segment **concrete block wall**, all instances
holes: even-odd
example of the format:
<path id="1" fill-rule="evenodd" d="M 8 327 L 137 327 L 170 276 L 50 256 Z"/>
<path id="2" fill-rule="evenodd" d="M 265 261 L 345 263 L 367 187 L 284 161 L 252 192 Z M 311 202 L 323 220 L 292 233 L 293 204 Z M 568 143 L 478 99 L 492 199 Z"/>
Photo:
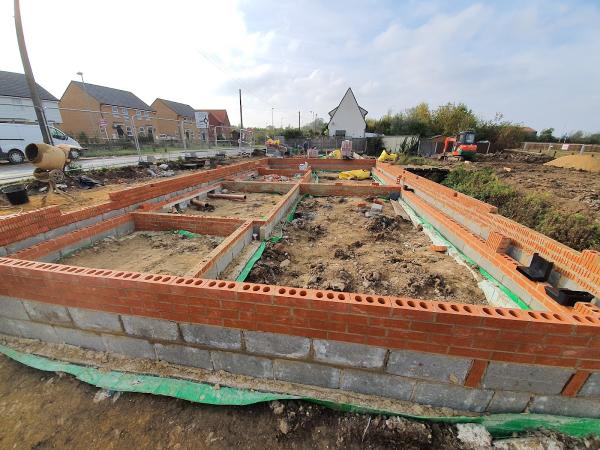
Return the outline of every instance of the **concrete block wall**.
<path id="1" fill-rule="evenodd" d="M 269 237 L 277 224 L 283 220 L 300 197 L 300 188 L 298 184 L 291 189 L 284 196 L 273 209 L 267 218 L 260 227 L 260 239 L 263 240 Z"/>
<path id="2" fill-rule="evenodd" d="M 155 231 L 166 231 L 183 229 L 194 233 L 218 236 L 228 236 L 241 226 L 245 220 L 235 217 L 216 217 L 193 215 L 163 213 L 143 212 L 135 212 L 131 214 L 134 221 L 136 230 Z"/>
<path id="3" fill-rule="evenodd" d="M 521 363 L 491 362 L 481 371 L 475 358 L 435 354 L 417 350 L 399 350 L 387 347 L 337 341 L 329 339 L 249 330 L 220 326 L 182 322 L 125 314 L 110 313 L 70 306 L 54 305 L 0 296 L 0 333 L 56 343 L 65 343 L 88 349 L 118 353 L 132 357 L 166 361 L 175 364 L 262 378 L 348 391 L 476 412 L 534 412 L 591 417 L 600 417 L 600 372 L 594 372 L 578 383 L 582 386 L 575 396 L 567 397 L 560 395 L 576 373 L 572 368 L 550 367 Z M 481 372 L 475 385 L 467 385 L 467 379 L 473 372 Z"/>

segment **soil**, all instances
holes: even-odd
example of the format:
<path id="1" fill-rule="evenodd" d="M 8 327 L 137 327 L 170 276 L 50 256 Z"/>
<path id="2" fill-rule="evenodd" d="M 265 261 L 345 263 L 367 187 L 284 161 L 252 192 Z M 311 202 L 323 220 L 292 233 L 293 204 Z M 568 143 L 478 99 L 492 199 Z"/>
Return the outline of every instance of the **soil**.
<path id="1" fill-rule="evenodd" d="M 449 255 L 432 251 L 430 247 L 431 243 L 425 234 L 414 229 L 412 224 L 394 215 L 392 205 L 384 203 L 382 214 L 371 218 L 365 217 L 365 211 L 370 209 L 371 203 L 362 198 L 321 197 L 304 199 L 298 206 L 295 219 L 284 229 L 284 238 L 280 243 L 268 244 L 262 257 L 255 265 L 246 281 L 289 286 L 407 297 L 475 304 L 488 304 L 483 293 L 477 286 L 477 281 L 466 267 L 460 265 Z"/>
<path id="2" fill-rule="evenodd" d="M 586 154 L 582 155 L 578 154 L 574 155 L 563 156 L 547 163 L 546 165 L 565 168 L 579 169 L 591 172 L 600 172 L 600 155 Z"/>
<path id="3" fill-rule="evenodd" d="M 242 407 L 197 404 L 167 397 L 100 390 L 62 373 L 42 372 L 20 364 L 0 354 L 0 448 L 37 449 L 69 448 L 74 449 L 126 449 L 137 448 L 160 449 L 222 449 L 229 448 L 266 449 L 371 449 L 390 448 L 413 449 L 474 449 L 471 445 L 460 440 L 457 427 L 449 424 L 422 423 L 396 417 L 336 412 L 314 404 L 298 401 L 277 401 Z M 527 440 L 535 442 L 550 442 L 555 447 L 530 447 L 539 448 L 598 449 L 600 444 L 600 438 L 575 439 L 556 433 L 536 432 Z"/>
<path id="4" fill-rule="evenodd" d="M 58 261 L 62 264 L 103 269 L 133 271 L 138 272 L 184 276 L 194 267 L 206 260 L 208 255 L 223 239 L 222 237 L 201 235 L 191 238 L 185 238 L 172 232 L 159 232 L 139 231 L 120 238 L 107 238 L 92 247 L 82 249 Z"/>
<path id="5" fill-rule="evenodd" d="M 260 245 L 260 241 L 253 241 L 248 245 L 239 253 L 235 257 L 232 261 L 220 275 L 218 279 L 235 281 L 242 271 L 246 264 L 252 256 L 257 250 Z"/>
<path id="6" fill-rule="evenodd" d="M 574 169 L 569 169 L 542 165 L 550 159 L 545 155 L 528 155 L 504 153 L 485 158 L 481 157 L 474 165 L 478 167 L 491 167 L 500 179 L 523 193 L 533 193 L 546 194 L 554 206 L 560 210 L 569 213 L 579 213 L 600 220 L 600 177 L 595 173 Z"/>
<path id="7" fill-rule="evenodd" d="M 198 211 L 193 205 L 184 211 L 185 214 L 207 216 L 230 217 L 265 219 L 273 209 L 276 204 L 280 201 L 282 196 L 278 194 L 257 193 L 228 191 L 228 193 L 235 194 L 242 194 L 246 195 L 246 201 L 241 201 L 222 199 L 214 199 L 208 198 L 204 200 L 211 205 L 214 209 Z"/>

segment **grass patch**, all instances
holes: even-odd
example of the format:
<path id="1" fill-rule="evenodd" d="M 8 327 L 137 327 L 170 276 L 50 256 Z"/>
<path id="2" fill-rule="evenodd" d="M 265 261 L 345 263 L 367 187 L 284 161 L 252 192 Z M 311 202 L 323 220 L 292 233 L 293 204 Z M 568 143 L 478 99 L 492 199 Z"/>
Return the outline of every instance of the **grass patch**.
<path id="1" fill-rule="evenodd" d="M 511 186 L 499 180 L 492 169 L 467 170 L 461 167 L 450 172 L 442 184 L 452 188 L 462 193 L 496 206 L 501 214 L 579 251 L 586 249 L 600 250 L 600 222 L 582 214 L 575 214 L 558 209 L 552 204 L 551 197 L 547 194 L 534 192 L 525 194 L 519 192 Z"/>

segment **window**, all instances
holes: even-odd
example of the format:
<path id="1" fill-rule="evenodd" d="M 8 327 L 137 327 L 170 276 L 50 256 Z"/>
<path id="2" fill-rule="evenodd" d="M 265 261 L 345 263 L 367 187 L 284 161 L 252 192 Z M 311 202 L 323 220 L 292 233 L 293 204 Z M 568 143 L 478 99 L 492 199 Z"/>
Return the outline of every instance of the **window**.
<path id="1" fill-rule="evenodd" d="M 126 107 L 121 107 L 121 111 L 123 115 L 127 116 L 128 114 L 128 112 Z"/>
<path id="2" fill-rule="evenodd" d="M 149 120 L 150 118 L 150 111 L 145 111 L 144 114 L 146 119 Z"/>
<path id="3" fill-rule="evenodd" d="M 62 140 L 67 140 L 67 136 L 61 131 L 53 127 L 50 127 L 52 137 L 55 139 Z"/>
<path id="4" fill-rule="evenodd" d="M 142 118 L 142 111 L 140 110 L 136 110 L 135 115 L 138 120 Z"/>
<path id="5" fill-rule="evenodd" d="M 126 127 L 126 132 L 127 136 L 133 136 L 132 130 L 130 126 Z"/>
<path id="6" fill-rule="evenodd" d="M 140 135 L 144 135 L 145 133 L 145 129 L 144 127 L 140 127 L 138 130 L 138 134 Z"/>
<path id="7" fill-rule="evenodd" d="M 116 106 L 112 106 L 112 114 L 115 116 L 119 116 L 119 108 Z"/>

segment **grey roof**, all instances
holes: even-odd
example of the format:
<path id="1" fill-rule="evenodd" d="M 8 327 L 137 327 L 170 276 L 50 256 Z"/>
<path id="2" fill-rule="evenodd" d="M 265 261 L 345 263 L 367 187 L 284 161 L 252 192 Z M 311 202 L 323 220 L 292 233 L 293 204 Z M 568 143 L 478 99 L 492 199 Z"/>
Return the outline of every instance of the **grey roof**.
<path id="1" fill-rule="evenodd" d="M 175 112 L 180 116 L 184 117 L 193 118 L 195 117 L 195 113 L 194 109 L 190 105 L 177 102 L 164 99 L 156 99 L 161 101 L 166 104 L 169 108 Z"/>
<path id="2" fill-rule="evenodd" d="M 85 90 L 90 95 L 103 104 L 151 111 L 152 108 L 131 92 L 123 90 L 102 86 L 86 83 L 84 84 L 78 81 L 70 81 L 74 84 Z"/>
<path id="3" fill-rule="evenodd" d="M 28 86 L 25 75 L 20 73 L 16 73 L 4 71 L 0 71 L 0 96 L 16 97 L 23 98 L 31 98 L 30 92 Z M 39 95 L 42 100 L 55 101 L 59 100 L 38 84 L 36 83 Z"/>

